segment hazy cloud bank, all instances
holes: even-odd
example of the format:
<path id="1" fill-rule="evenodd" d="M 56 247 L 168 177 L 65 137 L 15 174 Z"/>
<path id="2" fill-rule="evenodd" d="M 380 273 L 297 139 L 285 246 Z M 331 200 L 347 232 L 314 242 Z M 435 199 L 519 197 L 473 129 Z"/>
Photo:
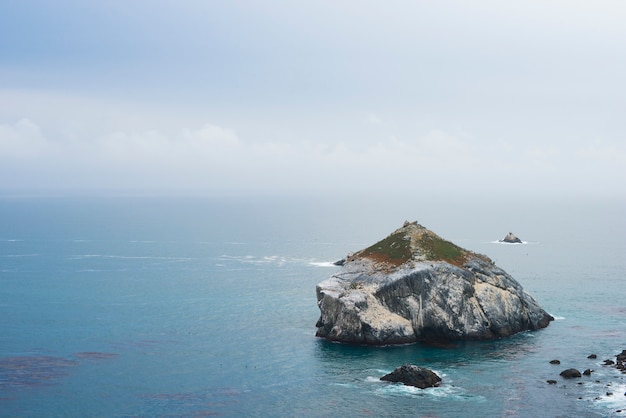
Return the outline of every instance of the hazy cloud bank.
<path id="1" fill-rule="evenodd" d="M 599 193 L 608 193 L 622 185 L 610 172 L 626 165 L 626 147 L 622 145 L 593 140 L 572 148 L 565 148 L 554 145 L 522 144 L 503 141 L 488 143 L 477 141 L 468 134 L 456 135 L 438 130 L 406 138 L 389 135 L 369 144 L 352 141 L 327 142 L 323 140 L 253 141 L 238 136 L 234 130 L 209 123 L 196 128 L 182 128 L 172 134 L 155 129 L 140 131 L 115 131 L 77 140 L 66 138 L 51 139 L 36 122 L 24 118 L 15 122 L 0 124 L 0 160 L 3 188 L 73 187 L 78 188 L 237 190 L 297 191 L 302 189 L 339 191 L 376 189 L 420 191 L 473 190 L 483 192 L 496 187 L 504 191 L 508 185 L 519 192 L 532 192 L 542 180 L 546 189 L 574 192 L 578 189 L 596 188 Z"/>

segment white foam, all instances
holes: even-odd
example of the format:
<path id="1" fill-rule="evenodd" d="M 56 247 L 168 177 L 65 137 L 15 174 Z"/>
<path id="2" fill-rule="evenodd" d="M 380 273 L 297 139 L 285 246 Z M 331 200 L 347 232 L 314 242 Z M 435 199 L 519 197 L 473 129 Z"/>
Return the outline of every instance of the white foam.
<path id="1" fill-rule="evenodd" d="M 438 399 L 447 401 L 450 400 L 464 401 L 468 400 L 477 401 L 485 401 L 484 397 L 480 396 L 467 394 L 463 388 L 458 387 L 448 384 L 442 384 L 441 386 L 422 389 L 397 383 L 380 382 L 383 383 L 375 389 L 374 393 L 379 396 L 388 397 L 398 396 L 417 397 L 428 397 L 434 399 Z"/>
<path id="2" fill-rule="evenodd" d="M 606 388 L 606 392 L 600 396 L 593 399 L 599 406 L 613 410 L 626 410 L 626 383 L 621 383 L 619 384 L 613 384 Z M 608 395 L 605 393 L 610 393 L 613 395 Z"/>
<path id="3" fill-rule="evenodd" d="M 498 240 L 494 241 L 490 241 L 490 243 L 497 244 L 505 245 L 510 246 L 519 245 L 538 244 L 540 243 L 538 242 L 522 241 L 521 243 L 515 242 L 517 243 L 510 243 Z"/>
<path id="4" fill-rule="evenodd" d="M 246 255 L 236 256 L 223 254 L 218 257 L 218 261 L 227 262 L 227 261 L 234 262 L 238 262 L 243 264 L 260 265 L 272 265 L 283 266 L 287 264 L 293 264 L 304 265 L 327 268 L 330 267 L 335 267 L 334 262 L 328 261 L 317 261 L 314 259 L 308 258 L 288 257 L 281 255 L 270 255 L 260 256 Z"/>
<path id="5" fill-rule="evenodd" d="M 485 401 L 484 396 L 467 394 L 464 389 L 448 383 L 443 384 L 439 386 L 422 389 L 416 387 L 404 385 L 400 383 L 393 383 L 381 381 L 379 377 L 367 376 L 364 382 L 376 384 L 374 391 L 376 395 L 384 397 L 402 396 L 413 397 L 429 397 L 433 399 L 467 401 L 465 400 L 478 401 Z M 378 374 L 383 375 L 387 374 L 391 371 L 379 369 L 374 371 Z M 440 371 L 432 370 L 445 381 L 446 374 Z"/>
<path id="6" fill-rule="evenodd" d="M 334 263 L 332 262 L 321 262 L 311 261 L 307 264 L 312 265 L 318 267 L 336 267 Z"/>

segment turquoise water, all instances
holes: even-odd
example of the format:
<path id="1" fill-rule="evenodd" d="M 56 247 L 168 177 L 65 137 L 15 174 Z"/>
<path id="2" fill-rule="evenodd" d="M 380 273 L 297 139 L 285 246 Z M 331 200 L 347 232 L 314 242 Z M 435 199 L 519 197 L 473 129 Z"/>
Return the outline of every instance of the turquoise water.
<path id="1" fill-rule="evenodd" d="M 626 416 L 626 376 L 601 363 L 626 348 L 626 258 L 624 202 L 568 200 L 484 202 L 479 199 L 359 198 L 323 198 L 141 198 L 119 197 L 85 198 L 0 198 L 0 416 L 56 416 L 429 416 L 433 417 L 502 416 Z M 319 312 L 315 301 L 315 285 L 337 270 L 330 262 L 381 239 L 407 220 L 416 220 L 460 246 L 485 254 L 510 273 L 557 319 L 546 329 L 492 342 L 464 342 L 445 347 L 417 345 L 372 348 L 329 343 L 313 337 Z M 405 362 L 434 369 L 443 379 L 442 387 L 422 390 L 380 382 L 378 378 Z M 571 367 L 595 370 L 591 376 L 569 382 L 558 377 L 561 370 Z M 494 242 L 511 230 L 527 243 L 508 246 Z M 586 359 L 591 352 L 599 355 L 596 360 Z M 548 364 L 551 359 L 560 359 L 561 365 Z"/>

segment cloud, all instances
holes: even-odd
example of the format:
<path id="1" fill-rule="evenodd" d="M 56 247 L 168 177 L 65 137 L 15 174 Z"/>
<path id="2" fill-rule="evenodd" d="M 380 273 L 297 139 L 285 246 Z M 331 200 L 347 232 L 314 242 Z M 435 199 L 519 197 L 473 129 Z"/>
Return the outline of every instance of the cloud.
<path id="1" fill-rule="evenodd" d="M 0 159 L 6 158 L 27 159 L 37 158 L 50 152 L 50 144 L 43 136 L 39 127 L 28 119 L 23 118 L 13 124 L 0 124 Z"/>
<path id="2" fill-rule="evenodd" d="M 202 161 L 211 161 L 215 163 L 226 154 L 229 158 L 239 147 L 239 140 L 233 131 L 211 124 L 207 124 L 195 130 L 184 129 L 174 136 L 168 136 L 156 130 L 133 133 L 121 132 L 116 132 L 99 137 L 93 145 L 93 154 L 98 156 L 102 161 L 106 161 L 133 164 L 146 164 L 164 166 L 182 166 L 191 163 Z"/>
<path id="3" fill-rule="evenodd" d="M 588 161 L 593 161 L 600 164 L 618 165 L 623 167 L 626 166 L 626 146 L 623 142 L 618 144 L 612 143 L 608 143 L 604 140 L 600 139 L 594 139 L 594 140 L 582 146 L 578 147 L 576 151 L 578 156 L 582 159 Z"/>
<path id="4" fill-rule="evenodd" d="M 484 130 L 460 130 L 428 115 L 395 113 L 388 110 L 339 113 L 330 118 L 318 114 L 304 115 L 298 112 L 241 112 L 238 116 L 200 109 L 157 106 L 141 103 L 106 101 L 32 92 L 26 95 L 14 90 L 10 95 L 12 106 L 0 107 L 0 188 L 39 188 L 187 190 L 234 190 L 264 192 L 330 190 L 396 190 L 452 192 L 496 190 L 515 192 L 527 191 L 549 193 L 553 190 L 591 192 L 624 193 L 624 187 L 615 180 L 625 175 L 625 149 L 610 131 L 587 131 L 603 139 L 585 140 L 585 132 L 568 142 L 558 131 L 540 131 L 540 125 L 528 136 L 496 124 Z M 24 115 L 11 119 L 12 114 Z"/>
<path id="5" fill-rule="evenodd" d="M 0 163 L 17 171 L 33 165 L 39 167 L 30 174 L 22 173 L 21 178 L 32 186 L 58 178 L 59 185 L 69 177 L 84 187 L 185 187 L 296 188 L 303 186 L 318 188 L 334 187 L 345 179 L 359 178 L 366 184 L 382 186 L 381 173 L 397 172 L 416 173 L 428 171 L 457 170 L 468 165 L 467 145 L 457 137 L 435 130 L 422 137 L 407 141 L 390 136 L 385 140 L 370 144 L 300 140 L 242 141 L 233 130 L 213 124 L 205 124 L 197 128 L 183 128 L 172 134 L 155 129 L 140 131 L 116 131 L 78 140 L 65 138 L 54 140 L 45 136 L 37 125 L 26 118 L 12 124 L 0 125 Z"/>
<path id="6" fill-rule="evenodd" d="M 157 129 L 138 131 L 116 131 L 78 140 L 48 138 L 37 124 L 26 118 L 11 124 L 0 125 L 0 162 L 3 182 L 0 187 L 53 187 L 147 189 L 249 190 L 259 191 L 336 190 L 477 190 L 514 188 L 518 190 L 556 187 L 574 189 L 578 186 L 597 187 L 597 176 L 625 163 L 624 147 L 600 141 L 590 142 L 574 151 L 552 144 L 520 143 L 510 142 L 482 143 L 468 134 L 453 134 L 436 128 L 424 134 L 404 137 L 388 133 L 384 138 L 372 143 L 361 143 L 357 141 L 265 140 L 247 141 L 239 137 L 232 129 L 208 123 L 195 128 L 180 128 L 172 133 Z M 617 184 L 606 184 L 614 190 Z"/>

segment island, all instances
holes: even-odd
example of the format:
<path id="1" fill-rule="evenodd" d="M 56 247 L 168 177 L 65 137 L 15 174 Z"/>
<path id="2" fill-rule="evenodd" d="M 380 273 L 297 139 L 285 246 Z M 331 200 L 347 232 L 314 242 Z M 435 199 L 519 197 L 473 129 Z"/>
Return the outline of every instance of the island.
<path id="1" fill-rule="evenodd" d="M 480 340 L 506 337 L 522 331 L 536 330 L 546 327 L 554 318 L 541 308 L 535 299 L 526 292 L 518 282 L 486 256 L 469 251 L 443 239 L 417 222 L 405 222 L 403 226 L 372 246 L 348 255 L 337 272 L 316 286 L 317 302 L 321 313 L 316 325 L 316 336 L 332 341 L 357 344 L 376 345 L 406 344 L 421 341 Z"/>
<path id="2" fill-rule="evenodd" d="M 499 240 L 499 242 L 508 243 L 523 243 L 523 241 L 512 233 L 513 232 L 509 232 L 502 240 Z"/>

